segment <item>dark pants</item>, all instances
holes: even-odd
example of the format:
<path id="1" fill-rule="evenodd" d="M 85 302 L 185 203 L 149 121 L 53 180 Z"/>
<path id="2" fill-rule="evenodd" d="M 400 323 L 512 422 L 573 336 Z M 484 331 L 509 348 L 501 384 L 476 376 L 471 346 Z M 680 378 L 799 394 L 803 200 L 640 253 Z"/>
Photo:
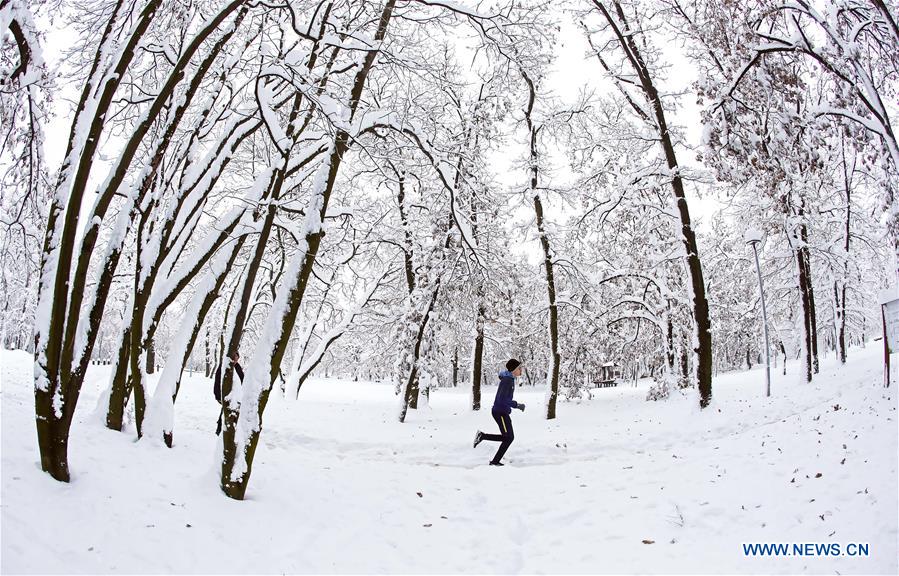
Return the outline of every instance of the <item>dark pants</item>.
<path id="1" fill-rule="evenodd" d="M 510 416 L 492 412 L 493 417 L 500 429 L 501 434 L 483 434 L 482 440 L 494 441 L 501 443 L 492 461 L 496 463 L 500 462 L 509 447 L 514 439 L 514 433 Z"/>

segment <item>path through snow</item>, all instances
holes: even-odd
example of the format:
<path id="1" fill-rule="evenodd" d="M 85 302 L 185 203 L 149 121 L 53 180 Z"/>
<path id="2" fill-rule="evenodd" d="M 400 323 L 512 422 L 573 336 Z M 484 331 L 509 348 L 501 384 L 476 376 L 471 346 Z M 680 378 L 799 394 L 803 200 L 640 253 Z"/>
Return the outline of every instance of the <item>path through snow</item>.
<path id="1" fill-rule="evenodd" d="M 176 408 L 175 449 L 104 429 L 91 414 L 108 367 L 92 367 L 77 413 L 70 447 L 71 485 L 59 484 L 39 471 L 28 354 L 2 351 L 2 572 L 99 572 L 216 572 L 426 572 L 897 573 L 897 411 L 895 390 L 881 387 L 878 347 L 852 351 L 850 364 L 842 368 L 828 359 L 813 385 L 798 385 L 795 375 L 775 377 L 773 398 L 763 398 L 763 374 L 756 370 L 717 376 L 712 409 L 700 413 L 693 394 L 655 403 L 644 402 L 645 386 L 596 390 L 593 401 L 560 405 L 557 421 L 540 419 L 543 391 L 518 387 L 515 398 L 528 404 L 526 413 L 513 413 L 516 437 L 502 469 L 486 466 L 496 444 L 470 445 L 475 429 L 494 430 L 489 411 L 468 412 L 466 390 L 436 390 L 429 408 L 410 412 L 405 425 L 395 422 L 396 400 L 389 385 L 328 380 L 308 381 L 297 402 L 271 396 L 246 502 L 229 501 L 217 490 L 215 422 L 218 410 L 208 379 L 186 377 Z M 868 543 L 869 557 L 746 557 L 741 544 L 757 542 Z"/>

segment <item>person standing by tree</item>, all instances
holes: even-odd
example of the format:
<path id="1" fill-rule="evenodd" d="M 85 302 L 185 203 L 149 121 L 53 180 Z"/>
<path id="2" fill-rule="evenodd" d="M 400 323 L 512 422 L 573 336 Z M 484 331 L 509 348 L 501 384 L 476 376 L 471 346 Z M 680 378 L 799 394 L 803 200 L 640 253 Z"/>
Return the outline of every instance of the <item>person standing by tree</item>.
<path id="1" fill-rule="evenodd" d="M 483 440 L 500 442 L 500 445 L 494 457 L 489 464 L 495 466 L 503 466 L 501 460 L 514 439 L 514 434 L 510 416 L 512 407 L 524 412 L 526 404 L 513 401 L 515 378 L 521 376 L 522 372 L 521 362 L 515 359 L 510 359 L 506 364 L 506 370 L 499 373 L 499 384 L 492 410 L 492 415 L 500 430 L 501 434 L 486 434 L 477 430 L 473 445 L 475 448 Z"/>

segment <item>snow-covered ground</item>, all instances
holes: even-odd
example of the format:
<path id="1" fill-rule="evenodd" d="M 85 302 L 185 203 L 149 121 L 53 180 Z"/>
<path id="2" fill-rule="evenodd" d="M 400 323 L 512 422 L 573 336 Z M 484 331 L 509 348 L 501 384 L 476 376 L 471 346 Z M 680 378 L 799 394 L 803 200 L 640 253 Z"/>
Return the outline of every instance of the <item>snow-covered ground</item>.
<path id="1" fill-rule="evenodd" d="M 470 413 L 465 389 L 434 391 L 429 408 L 410 412 L 405 425 L 395 422 L 396 400 L 388 385 L 327 380 L 307 382 L 298 401 L 271 396 L 246 502 L 229 501 L 217 488 L 216 405 L 209 380 L 196 376 L 185 379 L 176 407 L 175 449 L 104 429 L 92 413 L 109 368 L 93 367 L 80 401 L 70 445 L 71 484 L 60 484 L 40 472 L 33 419 L 31 357 L 18 351 L 2 353 L 2 573 L 132 573 L 531 572 L 798 573 L 897 573 L 897 406 L 895 388 L 882 388 L 879 346 L 851 350 L 850 363 L 842 368 L 829 357 L 813 385 L 798 384 L 795 374 L 775 375 L 772 398 L 764 398 L 762 371 L 721 374 L 715 379 L 713 408 L 700 413 L 693 394 L 655 403 L 644 401 L 645 386 L 597 390 L 591 402 L 560 404 L 558 420 L 541 419 L 542 390 L 517 388 L 515 398 L 528 404 L 526 413 L 513 413 L 516 436 L 503 468 L 486 466 L 497 444 L 470 445 L 476 428 L 495 431 L 489 411 Z M 745 556 L 743 543 L 809 543 L 868 544 L 869 556 Z M 488 407 L 494 390 L 485 390 Z"/>

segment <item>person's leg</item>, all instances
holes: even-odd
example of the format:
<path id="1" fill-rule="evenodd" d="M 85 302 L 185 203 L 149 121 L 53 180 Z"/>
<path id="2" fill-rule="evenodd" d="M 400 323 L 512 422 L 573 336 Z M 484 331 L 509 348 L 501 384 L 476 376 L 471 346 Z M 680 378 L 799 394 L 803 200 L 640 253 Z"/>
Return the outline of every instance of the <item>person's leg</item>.
<path id="1" fill-rule="evenodd" d="M 494 418 L 500 427 L 502 440 L 497 452 L 492 461 L 492 463 L 499 464 L 514 439 L 514 432 L 512 426 L 511 418 L 507 415 L 494 414 Z"/>
<path id="2" fill-rule="evenodd" d="M 481 441 L 489 441 L 502 442 L 505 438 L 499 434 L 491 434 L 481 433 Z"/>
<path id="3" fill-rule="evenodd" d="M 504 440 L 504 436 L 501 434 L 488 434 L 478 431 L 477 442 L 488 440 L 487 441 L 501 442 Z M 500 422 L 499 418 L 497 414 L 492 412 L 492 415 L 498 426 L 500 426 Z M 502 428 L 499 429 L 502 431 Z"/>

